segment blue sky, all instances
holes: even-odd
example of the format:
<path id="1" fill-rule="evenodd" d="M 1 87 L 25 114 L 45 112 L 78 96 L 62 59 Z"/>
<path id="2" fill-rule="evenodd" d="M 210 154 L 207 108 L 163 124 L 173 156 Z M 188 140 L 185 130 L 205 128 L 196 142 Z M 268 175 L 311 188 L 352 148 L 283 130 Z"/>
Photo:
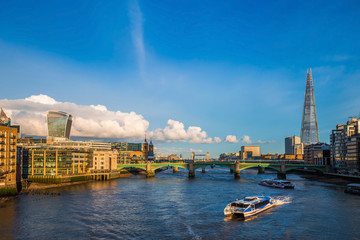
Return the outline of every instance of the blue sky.
<path id="1" fill-rule="evenodd" d="M 228 1 L 172 1 L 77 1 L 0 1 L 0 76 L 3 108 L 12 111 L 5 99 L 16 101 L 42 94 L 62 103 L 67 102 L 78 106 L 105 105 L 110 118 L 113 112 L 135 113 L 145 120 L 137 119 L 142 127 L 132 126 L 119 130 L 120 138 L 136 142 L 144 128 L 151 135 L 158 128 L 157 135 L 152 135 L 159 152 L 189 154 L 190 149 L 210 152 L 213 158 L 224 152 L 235 152 L 248 143 L 240 140 L 247 135 L 255 145 L 260 144 L 262 152 L 282 153 L 284 149 L 284 137 L 292 135 L 300 135 L 301 120 L 307 68 L 312 67 L 319 126 L 320 141 L 329 142 L 329 135 L 336 124 L 345 122 L 348 116 L 358 115 L 360 111 L 360 30 L 360 3 L 356 1 Z M 166 130 L 169 119 L 182 123 L 186 132 L 186 136 L 172 125 Z M 189 126 L 200 127 L 201 140 L 190 137 Z M 234 135 L 239 142 L 233 143 L 224 142 L 227 135 Z M 214 143 L 199 143 L 210 137 Z M 81 135 L 80 123 L 74 131 Z M 215 144 L 214 137 L 218 137 L 223 141 Z M 106 128 L 104 124 L 98 131 L 107 132 Z M 122 130 L 136 133 L 122 135 Z M 19 110 L 15 105 L 19 102 L 12 102 L 12 108 Z M 76 118 L 78 112 L 71 112 Z M 16 123 L 16 114 L 12 118 Z M 33 107 L 38 111 L 43 108 Z M 82 107 L 79 111 L 86 112 Z"/>

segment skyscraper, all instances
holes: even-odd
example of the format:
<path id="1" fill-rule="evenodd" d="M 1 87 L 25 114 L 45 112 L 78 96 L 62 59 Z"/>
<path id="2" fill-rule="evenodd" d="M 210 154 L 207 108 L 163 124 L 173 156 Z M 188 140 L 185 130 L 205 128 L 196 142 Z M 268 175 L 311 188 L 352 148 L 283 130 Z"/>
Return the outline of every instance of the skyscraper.
<path id="1" fill-rule="evenodd" d="M 300 137 L 294 136 L 290 136 L 292 137 L 286 137 L 285 140 L 285 154 L 294 155 L 303 154 L 303 145 L 301 142 L 301 141 Z"/>
<path id="2" fill-rule="evenodd" d="M 320 142 L 319 141 L 318 127 L 316 111 L 314 93 L 313 85 L 312 72 L 311 68 L 307 72 L 306 89 L 305 93 L 303 111 L 302 123 L 301 132 L 301 142 L 305 145 L 316 143 Z"/>
<path id="3" fill-rule="evenodd" d="M 69 114 L 64 112 L 58 111 L 48 111 L 47 114 L 48 132 L 48 136 L 49 142 L 54 141 L 58 141 L 69 140 L 72 121 L 72 115 Z"/>

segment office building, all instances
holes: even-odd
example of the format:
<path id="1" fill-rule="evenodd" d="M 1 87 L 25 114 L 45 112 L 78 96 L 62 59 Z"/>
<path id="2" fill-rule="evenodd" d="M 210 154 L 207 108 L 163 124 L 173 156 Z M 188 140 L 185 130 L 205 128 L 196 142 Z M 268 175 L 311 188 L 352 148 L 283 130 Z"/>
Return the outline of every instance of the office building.
<path id="1" fill-rule="evenodd" d="M 142 151 L 142 145 L 141 143 L 137 143 L 119 142 L 114 142 L 112 143 L 111 144 L 112 148 L 121 151 Z"/>
<path id="2" fill-rule="evenodd" d="M 3 110 L 4 109 L 0 108 L 0 125 L 3 126 L 10 126 L 11 119 L 7 117 L 7 116 Z"/>
<path id="3" fill-rule="evenodd" d="M 349 171 L 360 171 L 360 118 L 353 117 L 352 116 L 346 124 L 338 124 L 334 130 L 332 130 L 332 134 L 330 135 L 331 155 L 332 164 L 335 169 Z"/>
<path id="4" fill-rule="evenodd" d="M 16 177 L 17 171 L 16 173 L 17 159 L 17 129 L 7 126 L 0 125 L 0 188 L 6 187 L 15 188 L 16 190 Z"/>
<path id="5" fill-rule="evenodd" d="M 70 139 L 70 135 L 72 120 L 72 116 L 69 114 L 64 112 L 58 111 L 48 111 L 47 114 L 48 134 L 47 138 L 49 143 L 56 141 L 65 141 Z"/>
<path id="6" fill-rule="evenodd" d="M 89 172 L 92 167 L 93 158 L 91 150 L 83 149 L 59 149 L 43 147 L 39 148 L 29 147 L 30 148 L 24 147 L 23 152 L 23 175 L 25 179 L 27 176 L 44 175 L 56 176 L 61 175 L 68 175 L 85 173 Z"/>
<path id="7" fill-rule="evenodd" d="M 314 143 L 316 144 L 311 144 L 304 147 L 304 162 L 305 164 L 324 165 L 330 165 L 330 145 L 325 143 Z"/>
<path id="8" fill-rule="evenodd" d="M 304 101 L 302 121 L 301 132 L 301 142 L 305 145 L 307 145 L 319 142 L 318 124 L 317 119 L 316 109 L 315 105 L 315 101 L 313 85 L 312 72 L 311 67 L 309 72 L 309 70 L 308 69 L 307 74 L 306 87 Z"/>
<path id="9" fill-rule="evenodd" d="M 292 136 L 290 137 L 286 137 L 285 140 L 285 154 L 294 155 L 304 154 L 303 153 L 303 145 L 301 142 L 301 138 L 300 138 L 296 136 Z"/>
<path id="10" fill-rule="evenodd" d="M 259 158 L 261 154 L 260 153 L 260 146 L 242 146 L 241 148 L 240 155 L 240 159 L 243 160 L 257 159 Z"/>
<path id="11" fill-rule="evenodd" d="M 117 170 L 117 165 L 118 151 L 116 150 L 94 150 L 93 153 L 93 169 L 96 170 L 109 171 L 113 170 Z"/>

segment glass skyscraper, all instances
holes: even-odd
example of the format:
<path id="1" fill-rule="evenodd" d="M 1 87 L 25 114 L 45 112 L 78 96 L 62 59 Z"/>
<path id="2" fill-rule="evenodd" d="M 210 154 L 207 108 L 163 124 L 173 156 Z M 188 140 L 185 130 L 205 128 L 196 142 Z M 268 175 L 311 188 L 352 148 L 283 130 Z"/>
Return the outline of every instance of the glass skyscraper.
<path id="1" fill-rule="evenodd" d="M 315 103 L 312 74 L 311 67 L 309 72 L 309 69 L 307 72 L 306 88 L 304 100 L 303 113 L 301 131 L 301 142 L 305 145 L 307 145 L 320 142 L 319 141 L 318 124 L 317 119 Z"/>
<path id="2" fill-rule="evenodd" d="M 48 137 L 53 138 L 54 140 L 58 139 L 61 140 L 65 140 L 70 138 L 70 133 L 72 121 L 72 115 L 69 114 L 64 112 L 58 111 L 48 111 L 47 113 L 48 133 Z"/>

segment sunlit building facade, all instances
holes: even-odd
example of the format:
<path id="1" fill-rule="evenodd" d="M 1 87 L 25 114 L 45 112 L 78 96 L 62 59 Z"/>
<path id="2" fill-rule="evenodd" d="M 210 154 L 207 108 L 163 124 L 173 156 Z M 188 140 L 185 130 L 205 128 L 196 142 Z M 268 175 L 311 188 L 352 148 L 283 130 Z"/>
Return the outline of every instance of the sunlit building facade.
<path id="1" fill-rule="evenodd" d="M 16 174 L 17 152 L 17 129 L 9 126 L 4 126 L 0 125 L 0 188 L 5 187 L 12 187 L 16 188 Z"/>
<path id="2" fill-rule="evenodd" d="M 48 111 L 47 114 L 48 136 L 48 142 L 59 141 L 65 141 L 70 139 L 70 135 L 72 120 L 72 115 L 69 114 L 64 112 L 58 111 Z"/>
<path id="3" fill-rule="evenodd" d="M 303 145 L 301 142 L 301 141 L 300 137 L 294 136 L 290 136 L 292 137 L 286 137 L 285 140 L 285 154 L 296 155 L 303 154 Z"/>
<path id="4" fill-rule="evenodd" d="M 93 155 L 93 169 L 96 170 L 107 170 L 105 171 L 117 170 L 117 165 L 118 151 L 116 150 L 94 150 Z"/>
<path id="5" fill-rule="evenodd" d="M 28 176 L 37 176 L 35 175 L 51 176 L 66 175 L 81 174 L 89 172 L 92 167 L 93 154 L 91 150 L 82 149 L 63 149 L 41 148 L 27 148 L 23 149 L 24 154 L 23 159 L 23 175 L 25 179 Z"/>
<path id="6" fill-rule="evenodd" d="M 242 146 L 241 148 L 240 155 L 240 159 L 243 160 L 253 159 L 257 159 L 259 158 L 261 154 L 260 153 L 260 146 Z"/>
<path id="7" fill-rule="evenodd" d="M 331 155 L 332 163 L 336 169 L 350 171 L 360 171 L 360 118 L 353 117 L 345 124 L 338 124 L 330 136 L 331 150 Z"/>

